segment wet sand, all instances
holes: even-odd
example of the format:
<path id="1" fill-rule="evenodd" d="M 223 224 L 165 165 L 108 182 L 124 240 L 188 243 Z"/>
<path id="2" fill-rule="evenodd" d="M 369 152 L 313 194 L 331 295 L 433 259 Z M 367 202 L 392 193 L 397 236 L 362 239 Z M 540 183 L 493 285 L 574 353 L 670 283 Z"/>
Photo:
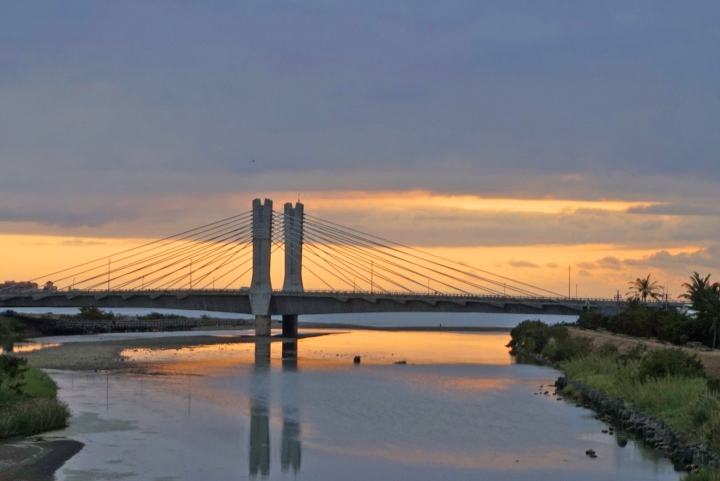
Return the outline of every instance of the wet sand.
<path id="1" fill-rule="evenodd" d="M 199 336 L 188 336 L 129 339 L 110 341 L 82 342 L 72 342 L 31 352 L 23 353 L 23 357 L 27 358 L 30 366 L 46 369 L 93 371 L 142 369 L 142 363 L 128 361 L 120 355 L 123 350 L 130 349 L 178 349 L 188 347 L 222 344 L 251 343 L 256 342 L 254 336 L 225 337 L 203 335 Z M 326 334 L 315 333 L 300 336 L 300 339 L 317 336 Z M 271 337 L 268 342 L 282 341 L 282 337 Z"/>
<path id="2" fill-rule="evenodd" d="M 596 346 L 600 346 L 607 342 L 611 343 L 617 346 L 622 353 L 639 344 L 655 349 L 679 347 L 671 344 L 663 344 L 661 342 L 635 338 L 620 334 L 615 334 L 608 332 L 599 332 L 574 328 L 570 328 L 571 334 L 578 336 L 583 336 L 591 338 Z M 720 378 L 720 350 L 716 350 L 711 352 L 682 347 L 687 352 L 696 354 L 703 364 L 709 376 L 716 378 Z"/>

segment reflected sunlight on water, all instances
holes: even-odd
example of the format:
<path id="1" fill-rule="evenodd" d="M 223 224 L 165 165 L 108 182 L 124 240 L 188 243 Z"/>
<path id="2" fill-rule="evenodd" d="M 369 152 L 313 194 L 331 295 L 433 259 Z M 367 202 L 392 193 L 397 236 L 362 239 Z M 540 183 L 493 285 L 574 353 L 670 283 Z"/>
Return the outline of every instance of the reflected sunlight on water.
<path id="1" fill-rule="evenodd" d="M 45 343 L 23 342 L 10 342 L 9 344 L 4 346 L 0 348 L 0 354 L 11 353 L 16 353 L 29 352 L 51 347 L 55 347 L 60 345 L 60 343 Z"/>
<path id="2" fill-rule="evenodd" d="M 549 396 L 536 396 L 540 385 L 549 386 L 559 372 L 547 367 L 514 363 L 507 351 L 508 334 L 464 333 L 337 331 L 329 335 L 290 341 L 234 342 L 176 349 L 128 349 L 122 354 L 143 362 L 147 372 L 160 375 L 53 372 L 62 398 L 75 413 L 70 428 L 56 434 L 85 442 L 85 448 L 61 468 L 57 480 L 133 477 L 141 479 L 174 478 L 182 479 L 367 480 L 410 479 L 414 481 L 457 480 L 500 480 L 677 481 L 680 477 L 668 460 L 631 442 L 620 447 L 613 436 L 597 434 L 606 426 L 588 411 Z M 591 460 L 584 453 L 590 447 L 599 455 Z M 362 355 L 361 365 L 353 365 L 353 355 Z"/>
<path id="3" fill-rule="evenodd" d="M 332 334 L 298 340 L 303 349 L 298 361 L 303 365 L 314 364 L 331 366 L 335 362 L 345 364 L 356 355 L 361 356 L 363 364 L 385 364 L 403 361 L 414 364 L 453 364 L 480 363 L 490 365 L 507 365 L 513 362 L 505 345 L 510 341 L 509 334 L 504 333 L 475 335 L 468 333 L 444 333 L 360 331 L 326 331 Z M 254 362 L 254 344 L 245 342 L 197 346 L 175 349 L 125 349 L 120 354 L 133 361 L 154 364 L 182 361 L 203 362 L 203 370 L 209 367 L 207 361 L 232 359 L 239 363 Z M 282 344 L 279 339 L 271 343 L 271 359 L 278 360 L 282 358 Z"/>

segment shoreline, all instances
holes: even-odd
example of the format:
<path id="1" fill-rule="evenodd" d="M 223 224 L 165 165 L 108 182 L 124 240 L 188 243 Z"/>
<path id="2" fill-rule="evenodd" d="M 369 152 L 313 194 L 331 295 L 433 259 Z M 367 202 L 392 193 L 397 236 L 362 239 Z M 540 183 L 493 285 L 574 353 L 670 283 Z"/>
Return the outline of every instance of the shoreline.
<path id="1" fill-rule="evenodd" d="M 553 362 L 542 355 L 530 352 L 516 345 L 514 357 L 523 356 L 533 360 L 538 364 L 558 370 L 561 374 L 554 383 L 555 391 L 551 394 L 566 402 L 575 402 L 577 407 L 582 407 L 594 411 L 596 419 L 605 423 L 613 429 L 617 426 L 623 432 L 649 448 L 661 453 L 673 462 L 673 464 L 689 473 L 704 468 L 717 469 L 720 465 L 720 457 L 704 443 L 685 443 L 683 435 L 666 425 L 665 421 L 649 415 L 635 409 L 625 401 L 616 399 L 612 395 L 592 388 L 570 377 L 563 369 L 562 363 Z M 621 442 L 621 434 L 619 430 L 617 441 Z"/>

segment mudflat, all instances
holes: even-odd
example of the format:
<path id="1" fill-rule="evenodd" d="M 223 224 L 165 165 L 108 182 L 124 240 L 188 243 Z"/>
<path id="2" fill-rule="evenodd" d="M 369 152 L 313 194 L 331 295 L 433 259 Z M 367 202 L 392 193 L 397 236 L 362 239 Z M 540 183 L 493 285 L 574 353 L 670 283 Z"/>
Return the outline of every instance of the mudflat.
<path id="1" fill-rule="evenodd" d="M 84 444 L 74 440 L 45 440 L 41 437 L 11 439 L 0 443 L 0 481 L 51 481 L 55 479 L 54 474 L 65 462 L 76 454 L 83 448 Z"/>
<path id="2" fill-rule="evenodd" d="M 665 344 L 658 341 L 654 341 L 636 338 L 620 334 L 615 334 L 608 332 L 600 332 L 573 328 L 569 328 L 571 335 L 590 337 L 593 341 L 595 346 L 600 346 L 605 343 L 611 343 L 617 346 L 620 351 L 624 352 L 638 345 L 644 345 L 648 348 L 655 349 L 679 347 L 671 344 Z M 720 378 L 720 350 L 706 351 L 682 347 L 680 348 L 690 353 L 696 354 L 705 367 L 708 376 L 716 378 Z"/>
<path id="3" fill-rule="evenodd" d="M 23 353 L 23 357 L 28 358 L 28 364 L 35 367 L 46 369 L 75 370 L 112 370 L 138 368 L 138 364 L 126 360 L 121 356 L 121 352 L 126 349 L 138 348 L 155 349 L 175 349 L 205 345 L 244 343 L 255 343 L 255 336 L 222 337 L 201 335 L 199 336 L 183 336 L 118 340 L 114 341 L 82 342 L 72 342 L 31 352 Z M 280 338 L 271 338 L 270 340 L 280 340 Z"/>

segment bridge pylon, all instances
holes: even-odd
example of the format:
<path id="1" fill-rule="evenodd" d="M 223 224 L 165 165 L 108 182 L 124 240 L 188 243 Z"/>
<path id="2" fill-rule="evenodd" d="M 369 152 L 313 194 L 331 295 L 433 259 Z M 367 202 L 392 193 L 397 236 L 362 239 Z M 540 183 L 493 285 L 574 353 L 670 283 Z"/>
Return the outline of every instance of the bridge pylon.
<path id="1" fill-rule="evenodd" d="M 262 204 L 260 199 L 254 199 L 252 213 L 253 268 L 252 279 L 249 295 L 252 313 L 255 317 L 255 330 L 256 336 L 269 336 L 271 332 L 270 302 L 272 295 L 272 289 L 270 271 L 272 236 L 273 204 L 272 200 L 266 198 Z"/>
<path id="2" fill-rule="evenodd" d="M 298 201 L 294 208 L 291 202 L 284 205 L 283 225 L 284 235 L 285 261 L 285 274 L 282 292 L 304 292 L 302 277 L 302 252 L 304 228 L 304 205 Z M 282 315 L 282 327 L 283 337 L 296 338 L 298 331 L 298 315 Z"/>
<path id="3" fill-rule="evenodd" d="M 302 256 L 304 217 L 304 205 L 298 202 L 294 208 L 291 203 L 284 204 L 284 236 L 285 258 L 285 274 L 283 288 L 283 292 L 303 292 L 302 269 Z"/>

